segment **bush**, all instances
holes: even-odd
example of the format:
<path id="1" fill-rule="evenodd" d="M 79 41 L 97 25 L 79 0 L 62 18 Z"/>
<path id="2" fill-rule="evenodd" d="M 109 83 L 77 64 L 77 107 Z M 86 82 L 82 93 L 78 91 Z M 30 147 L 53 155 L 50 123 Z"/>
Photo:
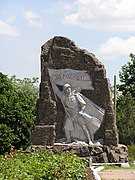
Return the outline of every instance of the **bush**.
<path id="1" fill-rule="evenodd" d="M 135 144 L 130 145 L 128 147 L 128 151 L 129 161 L 135 161 Z"/>
<path id="2" fill-rule="evenodd" d="M 132 96 L 132 95 L 127 93 L 124 97 L 124 95 L 120 95 L 117 101 L 117 115 L 116 113 L 117 119 L 117 125 L 119 133 L 119 137 L 120 143 L 127 145 L 134 144 L 135 142 L 135 111 L 135 100 Z"/>
<path id="3" fill-rule="evenodd" d="M 4 124 L 0 124 L 0 154 L 1 154 L 7 151 L 10 151 L 12 142 L 14 141 L 15 137 L 12 130 L 10 130 L 12 129 L 6 126 L 8 125 Z"/>
<path id="4" fill-rule="evenodd" d="M 135 55 L 131 53 L 130 56 L 131 60 L 126 64 L 122 66 L 120 73 L 119 71 L 120 84 L 118 85 L 117 86 L 119 92 L 119 96 L 117 100 L 117 126 L 119 131 L 119 135 L 120 143 L 127 145 L 135 144 Z"/>
<path id="5" fill-rule="evenodd" d="M 54 155 L 53 153 L 49 152 L 37 152 L 29 154 L 19 153 L 15 154 L 12 156 L 7 156 L 5 160 L 2 155 L 0 161 L 0 179 L 3 180 L 7 179 L 10 180 L 14 179 L 15 180 L 34 180 L 32 179 L 39 180 L 43 180 L 41 179 L 48 180 L 56 180 L 60 179 L 66 180 L 64 179 L 75 180 L 81 180 L 86 179 L 86 174 L 87 170 L 86 168 L 87 164 L 87 160 L 76 156 L 75 154 L 71 153 L 64 153 L 60 155 Z"/>
<path id="6" fill-rule="evenodd" d="M 0 144 L 3 144 L 4 141 L 5 150 L 9 148 L 9 142 L 17 149 L 22 147 L 25 148 L 29 143 L 29 134 L 35 123 L 35 118 L 36 102 L 38 95 L 38 88 L 34 86 L 34 82 L 38 79 L 35 79 L 31 80 L 26 78 L 23 80 L 16 79 L 15 76 L 10 79 L 5 75 L 1 73 L 0 74 L 0 124 L 5 124 L 6 131 L 10 132 L 10 134 L 14 134 L 14 139 L 12 135 L 8 137 L 8 141 L 7 139 L 0 139 Z M 2 134 L 4 130 L 0 129 L 0 133 Z M 1 154 L 4 151 L 0 151 Z M 3 138 L 5 138 L 4 135 Z"/>

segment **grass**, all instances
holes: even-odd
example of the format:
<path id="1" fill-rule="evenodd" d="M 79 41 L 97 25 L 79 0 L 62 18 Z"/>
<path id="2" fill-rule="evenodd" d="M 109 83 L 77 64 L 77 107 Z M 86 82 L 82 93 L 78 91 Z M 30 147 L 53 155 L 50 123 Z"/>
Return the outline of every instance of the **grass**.
<path id="1" fill-rule="evenodd" d="M 124 167 L 120 165 L 104 165 L 104 167 L 103 172 L 105 170 L 118 169 L 135 169 L 135 164 L 134 164 L 130 162 L 129 163 L 129 167 Z"/>

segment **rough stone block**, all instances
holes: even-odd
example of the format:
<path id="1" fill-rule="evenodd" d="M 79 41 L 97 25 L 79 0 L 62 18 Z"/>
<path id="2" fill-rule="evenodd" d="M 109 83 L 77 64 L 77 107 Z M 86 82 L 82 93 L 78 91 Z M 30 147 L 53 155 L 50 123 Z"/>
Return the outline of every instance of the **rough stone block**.
<path id="1" fill-rule="evenodd" d="M 30 137 L 30 141 L 31 141 L 33 145 L 53 145 L 55 141 L 55 126 L 53 125 L 46 125 L 42 126 L 36 126 L 34 130 L 31 132 Z"/>

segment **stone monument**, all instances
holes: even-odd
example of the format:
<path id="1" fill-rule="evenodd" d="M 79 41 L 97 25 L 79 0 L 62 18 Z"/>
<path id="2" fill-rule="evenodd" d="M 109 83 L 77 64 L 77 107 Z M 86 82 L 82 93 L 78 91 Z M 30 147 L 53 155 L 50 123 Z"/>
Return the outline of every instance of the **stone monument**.
<path id="1" fill-rule="evenodd" d="M 81 156 L 91 156 L 94 162 L 127 162 L 127 151 L 126 146 L 118 144 L 118 136 L 113 107 L 109 88 L 109 84 L 104 66 L 95 56 L 95 55 L 87 51 L 76 46 L 74 42 L 65 37 L 55 36 L 55 37 L 46 42 L 41 48 L 41 78 L 39 98 L 37 102 L 37 113 L 36 126 L 34 130 L 31 134 L 31 140 L 34 145 L 44 145 L 44 136 L 47 136 L 47 143 L 52 146 L 56 150 L 65 148 L 70 149 L 76 146 L 76 153 Z M 81 146 L 81 151 L 79 147 Z"/>

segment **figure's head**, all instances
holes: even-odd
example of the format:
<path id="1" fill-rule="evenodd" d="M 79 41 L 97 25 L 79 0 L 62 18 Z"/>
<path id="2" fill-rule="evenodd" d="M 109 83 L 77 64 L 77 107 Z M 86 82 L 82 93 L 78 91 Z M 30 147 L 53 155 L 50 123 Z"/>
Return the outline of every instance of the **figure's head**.
<path id="1" fill-rule="evenodd" d="M 71 94 L 71 85 L 69 84 L 64 84 L 63 89 L 64 93 L 67 94 Z"/>

